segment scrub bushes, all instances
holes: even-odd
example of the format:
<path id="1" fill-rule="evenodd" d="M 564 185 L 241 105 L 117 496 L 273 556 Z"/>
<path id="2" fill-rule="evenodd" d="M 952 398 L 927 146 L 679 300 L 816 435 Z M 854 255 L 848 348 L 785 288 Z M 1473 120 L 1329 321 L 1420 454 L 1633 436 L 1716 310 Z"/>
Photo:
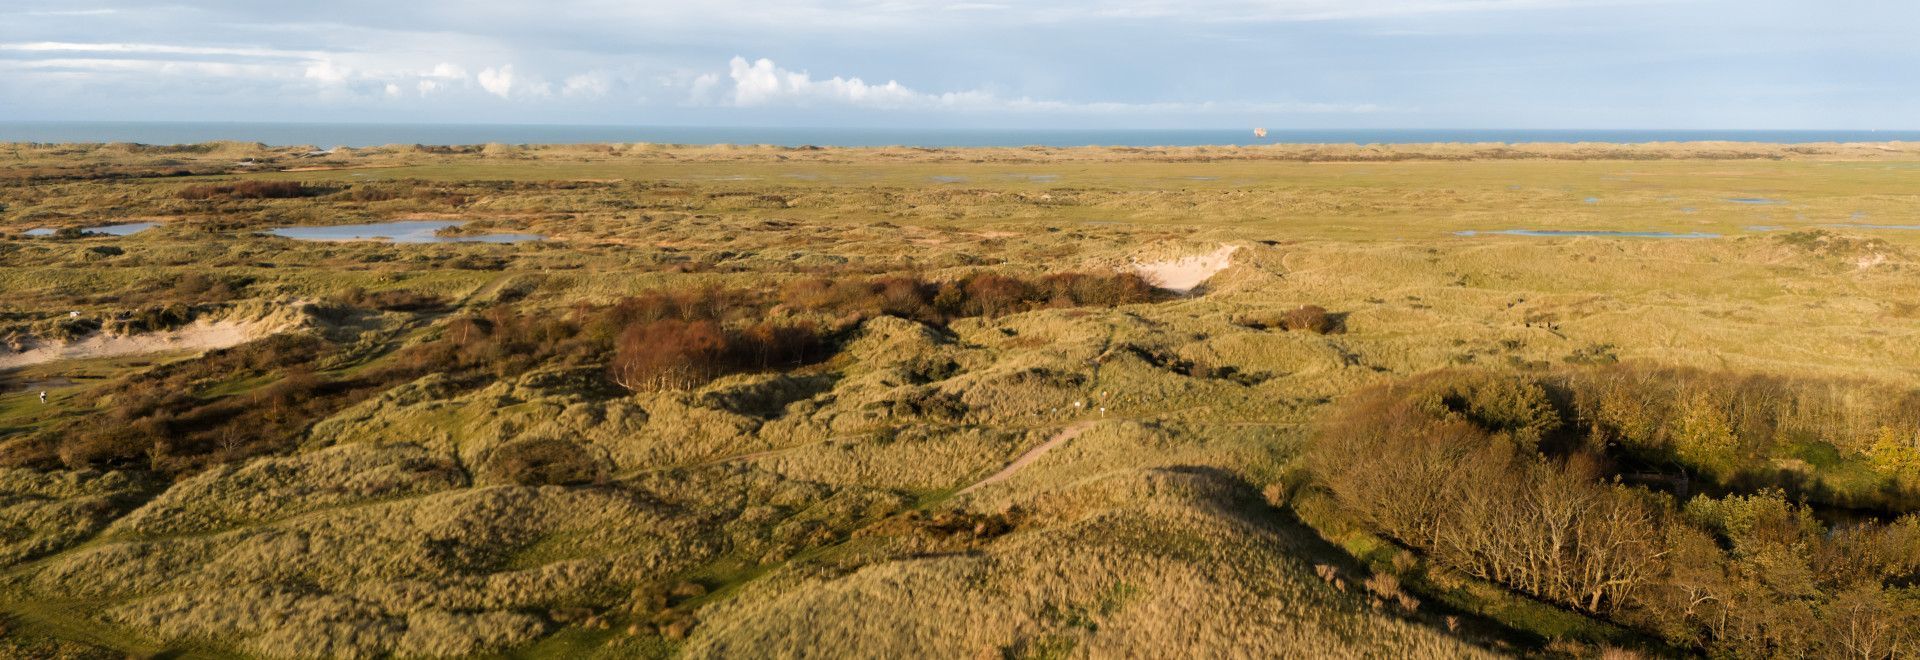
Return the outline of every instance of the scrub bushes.
<path id="1" fill-rule="evenodd" d="M 1626 365 L 1542 376 L 1450 370 L 1358 393 L 1326 421 L 1308 461 L 1321 489 L 1361 525 L 1422 553 L 1442 567 L 1479 577 L 1545 601 L 1604 618 L 1717 657 L 1902 656 L 1920 649 L 1920 594 L 1911 586 L 1920 576 L 1920 519 L 1900 496 L 1873 500 L 1884 519 L 1826 523 L 1816 515 L 1822 493 L 1801 479 L 1795 492 L 1764 480 L 1741 479 L 1807 433 L 1853 447 L 1828 468 L 1851 471 L 1866 460 L 1848 428 L 1896 428 L 1914 393 L 1865 383 L 1803 380 Z M 1880 481 L 1877 492 L 1899 489 L 1894 481 Z"/>
<path id="2" fill-rule="evenodd" d="M 316 196 L 323 193 L 323 189 L 309 187 L 299 182 L 283 181 L 240 181 L 229 184 L 205 184 L 186 187 L 179 192 L 179 197 L 184 200 L 195 201 L 225 199 L 286 199 Z"/>

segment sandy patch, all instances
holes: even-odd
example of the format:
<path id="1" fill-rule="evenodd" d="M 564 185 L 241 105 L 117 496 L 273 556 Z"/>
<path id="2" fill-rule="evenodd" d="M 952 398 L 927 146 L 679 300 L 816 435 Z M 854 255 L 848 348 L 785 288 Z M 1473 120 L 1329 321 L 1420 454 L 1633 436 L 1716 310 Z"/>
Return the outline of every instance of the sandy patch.
<path id="1" fill-rule="evenodd" d="M 112 335 L 96 334 L 75 342 L 37 346 L 22 352 L 0 354 L 0 369 L 11 369 L 61 360 L 102 358 L 165 352 L 190 351 L 204 351 L 235 346 L 272 333 L 278 329 L 266 323 L 223 320 L 219 321 L 201 321 L 173 331 L 132 335 Z"/>
<path id="2" fill-rule="evenodd" d="M 1136 264 L 1134 268 L 1140 275 L 1160 288 L 1183 293 L 1190 292 L 1211 277 L 1229 267 L 1232 255 L 1239 250 L 1239 246 L 1223 245 L 1211 254 L 1182 257 L 1177 259 Z"/>

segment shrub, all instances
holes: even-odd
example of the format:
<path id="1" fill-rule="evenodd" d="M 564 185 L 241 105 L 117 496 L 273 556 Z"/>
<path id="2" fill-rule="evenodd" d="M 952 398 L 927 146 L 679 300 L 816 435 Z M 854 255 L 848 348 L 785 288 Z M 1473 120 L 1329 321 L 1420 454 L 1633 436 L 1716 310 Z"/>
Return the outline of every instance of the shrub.
<path id="1" fill-rule="evenodd" d="M 781 289 L 781 302 L 792 308 L 861 316 L 889 315 L 938 325 L 960 317 L 986 316 L 992 317 L 1050 307 L 1113 306 L 1154 301 L 1162 294 L 1134 273 L 1068 273 L 1048 275 L 1032 280 L 993 273 L 977 273 L 956 280 L 936 283 L 912 277 L 892 276 L 866 280 L 831 280 L 819 278 L 791 282 Z"/>
<path id="2" fill-rule="evenodd" d="M 487 472 L 496 479 L 526 486 L 557 485 L 574 485 L 598 482 L 606 477 L 601 465 L 585 447 L 575 443 L 557 439 L 537 438 L 518 440 L 502 445 L 490 454 L 486 467 Z"/>
<path id="3" fill-rule="evenodd" d="M 763 323 L 728 331 L 712 320 L 689 321 L 662 319 L 629 326 L 620 336 L 609 372 L 612 381 L 632 391 L 693 388 L 726 373 L 755 369 L 801 364 L 824 352 L 824 337 L 816 328 Z"/>
<path id="4" fill-rule="evenodd" d="M 1907 515 L 1891 523 L 1864 521 L 1828 528 L 1809 507 L 1778 488 L 1692 496 L 1681 508 L 1680 497 L 1616 481 L 1614 445 L 1603 440 L 1537 443 L 1532 438 L 1572 433 L 1601 435 L 1673 428 L 1668 462 L 1709 447 L 1717 457 L 1738 445 L 1742 426 L 1777 429 L 1789 420 L 1822 419 L 1839 426 L 1886 423 L 1886 415 L 1905 414 L 1900 400 L 1866 386 L 1759 379 L 1739 375 L 1619 366 L 1543 377 L 1475 372 L 1440 372 L 1354 394 L 1322 426 L 1308 460 L 1319 485 L 1358 523 L 1427 555 L 1442 568 L 1472 574 L 1525 594 L 1622 623 L 1717 657 L 1797 657 L 1829 655 L 1868 644 L 1882 652 L 1920 643 L 1912 624 L 1920 619 L 1920 601 L 1894 596 L 1920 572 L 1920 516 Z M 1402 585 L 1368 582 L 1369 589 L 1385 600 Z M 1587 417 L 1606 400 L 1608 417 Z"/>
<path id="5" fill-rule="evenodd" d="M 330 297 L 328 301 L 337 305 L 365 309 L 412 312 L 440 309 L 445 307 L 447 301 L 435 295 L 406 290 L 392 290 L 369 292 L 361 288 L 354 288 Z"/>
<path id="6" fill-rule="evenodd" d="M 1324 308 L 1316 305 L 1305 305 L 1286 312 L 1242 315 L 1233 320 L 1234 324 L 1259 330 L 1276 329 L 1284 331 L 1304 331 L 1319 334 L 1330 334 L 1342 332 L 1344 328 L 1339 315 L 1331 314 Z"/>
<path id="7" fill-rule="evenodd" d="M 190 272 L 168 279 L 148 282 L 149 289 L 170 300 L 191 303 L 205 303 L 224 302 L 241 297 L 245 289 L 253 283 L 252 277 L 196 272 Z"/>
<path id="8" fill-rule="evenodd" d="M 263 181 L 250 180 L 226 184 L 204 184 L 190 186 L 182 189 L 178 194 L 181 199 L 193 201 L 224 199 L 286 199 L 316 196 L 323 193 L 324 189 L 309 187 L 302 183 L 289 181 Z"/>
<path id="9" fill-rule="evenodd" d="M 370 202 L 387 201 L 400 198 L 404 195 L 400 191 L 390 188 L 361 185 L 353 188 L 347 196 L 351 201 L 364 202 Z"/>
<path id="10" fill-rule="evenodd" d="M 162 331 L 175 329 L 191 323 L 196 315 L 191 307 L 182 303 L 172 303 L 163 305 L 151 305 L 123 315 L 119 320 L 119 331 L 129 333 Z"/>

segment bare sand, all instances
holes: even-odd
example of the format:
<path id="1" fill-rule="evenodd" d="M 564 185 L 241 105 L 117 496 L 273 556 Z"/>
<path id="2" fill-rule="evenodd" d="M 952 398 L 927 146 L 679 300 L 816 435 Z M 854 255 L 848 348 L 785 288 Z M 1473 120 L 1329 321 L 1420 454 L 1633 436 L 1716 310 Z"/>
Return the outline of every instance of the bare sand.
<path id="1" fill-rule="evenodd" d="M 1135 271 L 1160 288 L 1183 293 L 1190 292 L 1208 279 L 1231 266 L 1231 256 L 1240 249 L 1237 245 L 1223 245 L 1211 254 L 1190 256 L 1170 260 L 1142 263 L 1135 266 Z"/>
<path id="2" fill-rule="evenodd" d="M 222 320 L 198 322 L 173 331 L 132 335 L 114 335 L 96 334 L 71 343 L 40 345 L 22 352 L 0 354 L 0 369 L 12 369 L 61 360 L 102 358 L 165 352 L 210 350 L 235 346 L 272 333 L 277 329 L 268 323 Z"/>

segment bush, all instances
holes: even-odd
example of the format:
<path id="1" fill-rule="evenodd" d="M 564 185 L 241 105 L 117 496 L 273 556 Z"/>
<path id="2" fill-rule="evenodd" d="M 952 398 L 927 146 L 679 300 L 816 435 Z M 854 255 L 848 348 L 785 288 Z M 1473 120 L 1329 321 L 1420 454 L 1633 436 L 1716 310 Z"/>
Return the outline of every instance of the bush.
<path id="1" fill-rule="evenodd" d="M 802 364 L 824 353 L 824 336 L 817 328 L 763 323 L 728 331 L 712 320 L 687 321 L 662 319 L 629 326 L 620 336 L 609 372 L 614 383 L 633 391 L 650 391 L 668 389 L 691 389 L 727 373 Z"/>
<path id="2" fill-rule="evenodd" d="M 191 307 L 182 303 L 173 303 L 164 305 L 151 305 L 123 315 L 118 319 L 119 331 L 129 333 L 165 331 L 180 328 L 192 322 L 196 315 Z"/>
<path id="3" fill-rule="evenodd" d="M 501 446 L 491 452 L 486 465 L 487 473 L 496 479 L 525 486 L 558 485 L 575 485 L 600 482 L 606 476 L 600 464 L 586 448 L 575 443 L 557 439 L 539 438 L 517 440 Z"/>
<path id="4" fill-rule="evenodd" d="M 261 181 L 250 180 L 226 184 L 205 184 L 189 186 L 181 190 L 178 194 L 181 199 L 193 201 L 224 199 L 285 199 L 311 197 L 324 193 L 325 189 L 309 187 L 300 182 L 282 181 Z"/>
<path id="5" fill-rule="evenodd" d="M 362 202 L 370 202 L 387 201 L 400 198 L 404 196 L 401 192 L 391 188 L 361 185 L 353 188 L 347 196 L 353 201 Z"/>
<path id="6" fill-rule="evenodd" d="M 1353 521 L 1427 555 L 1444 568 L 1468 573 L 1537 598 L 1625 624 L 1717 657 L 1799 657 L 1839 655 L 1842 649 L 1878 648 L 1877 658 L 1920 643 L 1920 599 L 1900 595 L 1920 572 L 1920 516 L 1908 514 L 1890 523 L 1867 520 L 1829 528 L 1805 505 L 1778 488 L 1705 495 L 1670 494 L 1624 484 L 1609 436 L 1631 417 L 1634 430 L 1678 427 L 1677 435 L 1735 439 L 1743 426 L 1771 427 L 1802 415 L 1838 426 L 1881 423 L 1887 400 L 1862 385 L 1836 391 L 1832 383 L 1802 383 L 1682 370 L 1613 367 L 1544 377 L 1455 371 L 1431 374 L 1352 395 L 1322 426 L 1308 460 L 1319 485 Z M 1869 418 L 1852 422 L 1819 401 L 1846 401 L 1845 412 Z M 1597 401 L 1611 401 L 1607 420 L 1588 417 Z M 1774 393 L 1770 399 L 1725 398 L 1739 391 Z M 1568 434 L 1596 435 L 1575 441 L 1539 442 Z M 1671 448 L 1683 459 L 1690 448 Z"/>
<path id="7" fill-rule="evenodd" d="M 1243 315 L 1232 320 L 1235 324 L 1259 330 L 1274 329 L 1285 331 L 1304 331 L 1319 334 L 1331 334 L 1345 331 L 1339 315 L 1331 314 L 1324 308 L 1316 305 L 1305 305 L 1285 312 Z"/>
<path id="8" fill-rule="evenodd" d="M 151 281 L 146 285 L 149 290 L 169 300 L 190 303 L 213 303 L 230 301 L 243 296 L 245 289 L 253 283 L 252 277 L 198 272 L 190 272 L 168 279 Z"/>
<path id="9" fill-rule="evenodd" d="M 819 278 L 790 282 L 781 291 L 781 302 L 791 308 L 861 316 L 888 315 L 941 325 L 955 318 L 981 316 L 992 317 L 1050 307 L 1107 306 L 1152 302 L 1162 295 L 1136 273 L 1069 273 L 1048 275 L 1032 280 L 993 273 L 977 273 L 958 280 L 936 283 L 910 277 L 893 276 L 866 280 L 831 280 Z"/>
<path id="10" fill-rule="evenodd" d="M 369 292 L 361 288 L 354 288 L 330 297 L 327 302 L 342 306 L 383 311 L 396 311 L 411 312 L 441 309 L 446 306 L 446 300 L 434 295 L 407 290 L 392 290 Z"/>

